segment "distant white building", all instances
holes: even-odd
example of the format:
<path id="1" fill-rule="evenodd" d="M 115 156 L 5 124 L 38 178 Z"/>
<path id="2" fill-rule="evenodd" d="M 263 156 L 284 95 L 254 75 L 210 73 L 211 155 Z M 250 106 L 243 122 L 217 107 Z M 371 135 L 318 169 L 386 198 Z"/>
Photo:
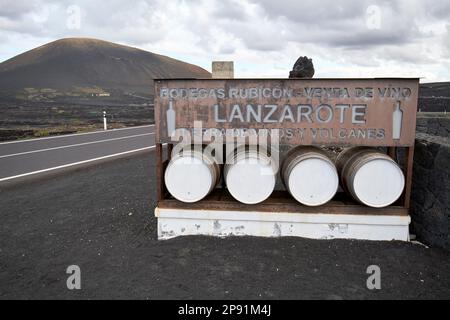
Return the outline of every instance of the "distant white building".
<path id="1" fill-rule="evenodd" d="M 105 92 L 103 93 L 92 93 L 92 96 L 97 97 L 110 97 L 111 94 L 109 92 Z"/>

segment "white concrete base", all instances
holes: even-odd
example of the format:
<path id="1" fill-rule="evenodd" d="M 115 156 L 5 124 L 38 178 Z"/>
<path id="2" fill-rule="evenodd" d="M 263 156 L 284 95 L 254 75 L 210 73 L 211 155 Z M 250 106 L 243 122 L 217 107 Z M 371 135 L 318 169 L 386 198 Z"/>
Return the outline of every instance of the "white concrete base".
<path id="1" fill-rule="evenodd" d="M 186 235 L 204 235 L 221 237 L 236 236 L 281 237 L 291 236 L 315 239 L 350 239 L 373 240 L 394 240 L 409 241 L 409 224 L 411 220 L 409 216 L 363 215 L 287 213 L 250 212 L 246 211 L 222 211 L 167 209 L 162 209 L 157 207 L 154 214 L 158 219 L 158 239 L 163 240 Z"/>

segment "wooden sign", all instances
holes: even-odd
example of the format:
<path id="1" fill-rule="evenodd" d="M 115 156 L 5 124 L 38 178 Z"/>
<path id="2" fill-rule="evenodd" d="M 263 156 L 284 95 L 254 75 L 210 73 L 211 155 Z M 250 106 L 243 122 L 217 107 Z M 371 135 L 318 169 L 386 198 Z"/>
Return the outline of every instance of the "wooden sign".
<path id="1" fill-rule="evenodd" d="M 276 128 L 282 144 L 299 145 L 354 145 L 377 146 L 414 146 L 419 79 L 413 79 L 213 79 L 197 80 L 189 79 L 155 80 L 155 104 L 156 140 L 161 143 L 169 142 L 175 130 L 193 130 L 195 121 L 201 122 L 202 130 L 211 129 L 223 135 L 225 143 L 225 138 L 265 133 Z"/>

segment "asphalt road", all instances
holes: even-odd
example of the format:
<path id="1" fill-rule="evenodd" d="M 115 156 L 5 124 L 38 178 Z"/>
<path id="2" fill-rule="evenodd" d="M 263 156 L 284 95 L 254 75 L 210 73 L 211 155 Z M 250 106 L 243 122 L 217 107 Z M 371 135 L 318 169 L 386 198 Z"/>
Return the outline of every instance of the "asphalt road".
<path id="1" fill-rule="evenodd" d="M 298 238 L 276 238 L 232 237 L 223 239 L 197 236 L 184 237 L 163 241 L 157 241 L 157 222 L 154 216 L 155 200 L 155 169 L 154 152 L 150 150 L 113 161 L 97 162 L 81 170 L 73 170 L 0 187 L 0 299 L 194 299 L 450 299 L 450 256 L 449 252 L 412 243 L 339 240 L 314 240 Z M 68 290 L 66 283 L 69 276 L 66 271 L 70 265 L 79 265 L 81 272 L 81 290 Z M 380 266 L 381 274 L 381 290 L 369 290 L 366 284 L 368 277 L 367 268 L 372 265 Z M 167 309 L 168 317 L 178 309 Z"/>
<path id="2" fill-rule="evenodd" d="M 55 170 L 114 157 L 143 150 L 150 149 L 154 146 L 154 125 L 144 126 L 96 132 L 51 137 L 0 143 L 0 182 L 5 181 L 9 181 L 27 176 L 34 175 Z"/>

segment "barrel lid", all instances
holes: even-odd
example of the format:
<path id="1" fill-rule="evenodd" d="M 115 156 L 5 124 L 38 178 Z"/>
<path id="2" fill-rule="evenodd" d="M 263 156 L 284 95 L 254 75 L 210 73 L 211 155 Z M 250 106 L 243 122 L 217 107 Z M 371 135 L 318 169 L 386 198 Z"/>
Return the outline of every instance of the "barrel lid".
<path id="1" fill-rule="evenodd" d="M 204 198 L 210 192 L 213 182 L 213 177 L 210 168 L 205 162 L 198 158 L 193 156 L 188 157 L 179 157 L 172 159 L 167 168 L 165 174 L 165 183 L 168 190 L 173 197 L 180 201 L 190 203 L 198 201 Z"/>
<path id="2" fill-rule="evenodd" d="M 402 194 L 405 184 L 405 179 L 402 171 L 395 162 L 389 160 L 389 159 L 378 158 L 370 161 L 361 166 L 354 176 L 353 181 L 353 189 L 358 199 L 363 203 L 369 206 L 379 208 L 388 206 L 394 203 Z"/>
<path id="3" fill-rule="evenodd" d="M 331 200 L 336 193 L 338 188 L 339 182 L 337 171 L 332 163 L 321 158 L 315 157 L 311 157 L 298 162 L 290 171 L 288 179 L 288 187 L 289 191 L 294 198 L 301 203 L 308 206 L 317 206 L 322 205 Z"/>
<path id="4" fill-rule="evenodd" d="M 267 199 L 273 191 L 275 184 L 275 174 L 272 165 L 263 159 L 250 157 L 252 158 L 240 158 L 232 165 L 228 166 L 227 170 L 226 179 L 227 186 L 229 191 L 234 198 L 239 201 L 246 204 L 254 204 L 259 203 Z"/>

